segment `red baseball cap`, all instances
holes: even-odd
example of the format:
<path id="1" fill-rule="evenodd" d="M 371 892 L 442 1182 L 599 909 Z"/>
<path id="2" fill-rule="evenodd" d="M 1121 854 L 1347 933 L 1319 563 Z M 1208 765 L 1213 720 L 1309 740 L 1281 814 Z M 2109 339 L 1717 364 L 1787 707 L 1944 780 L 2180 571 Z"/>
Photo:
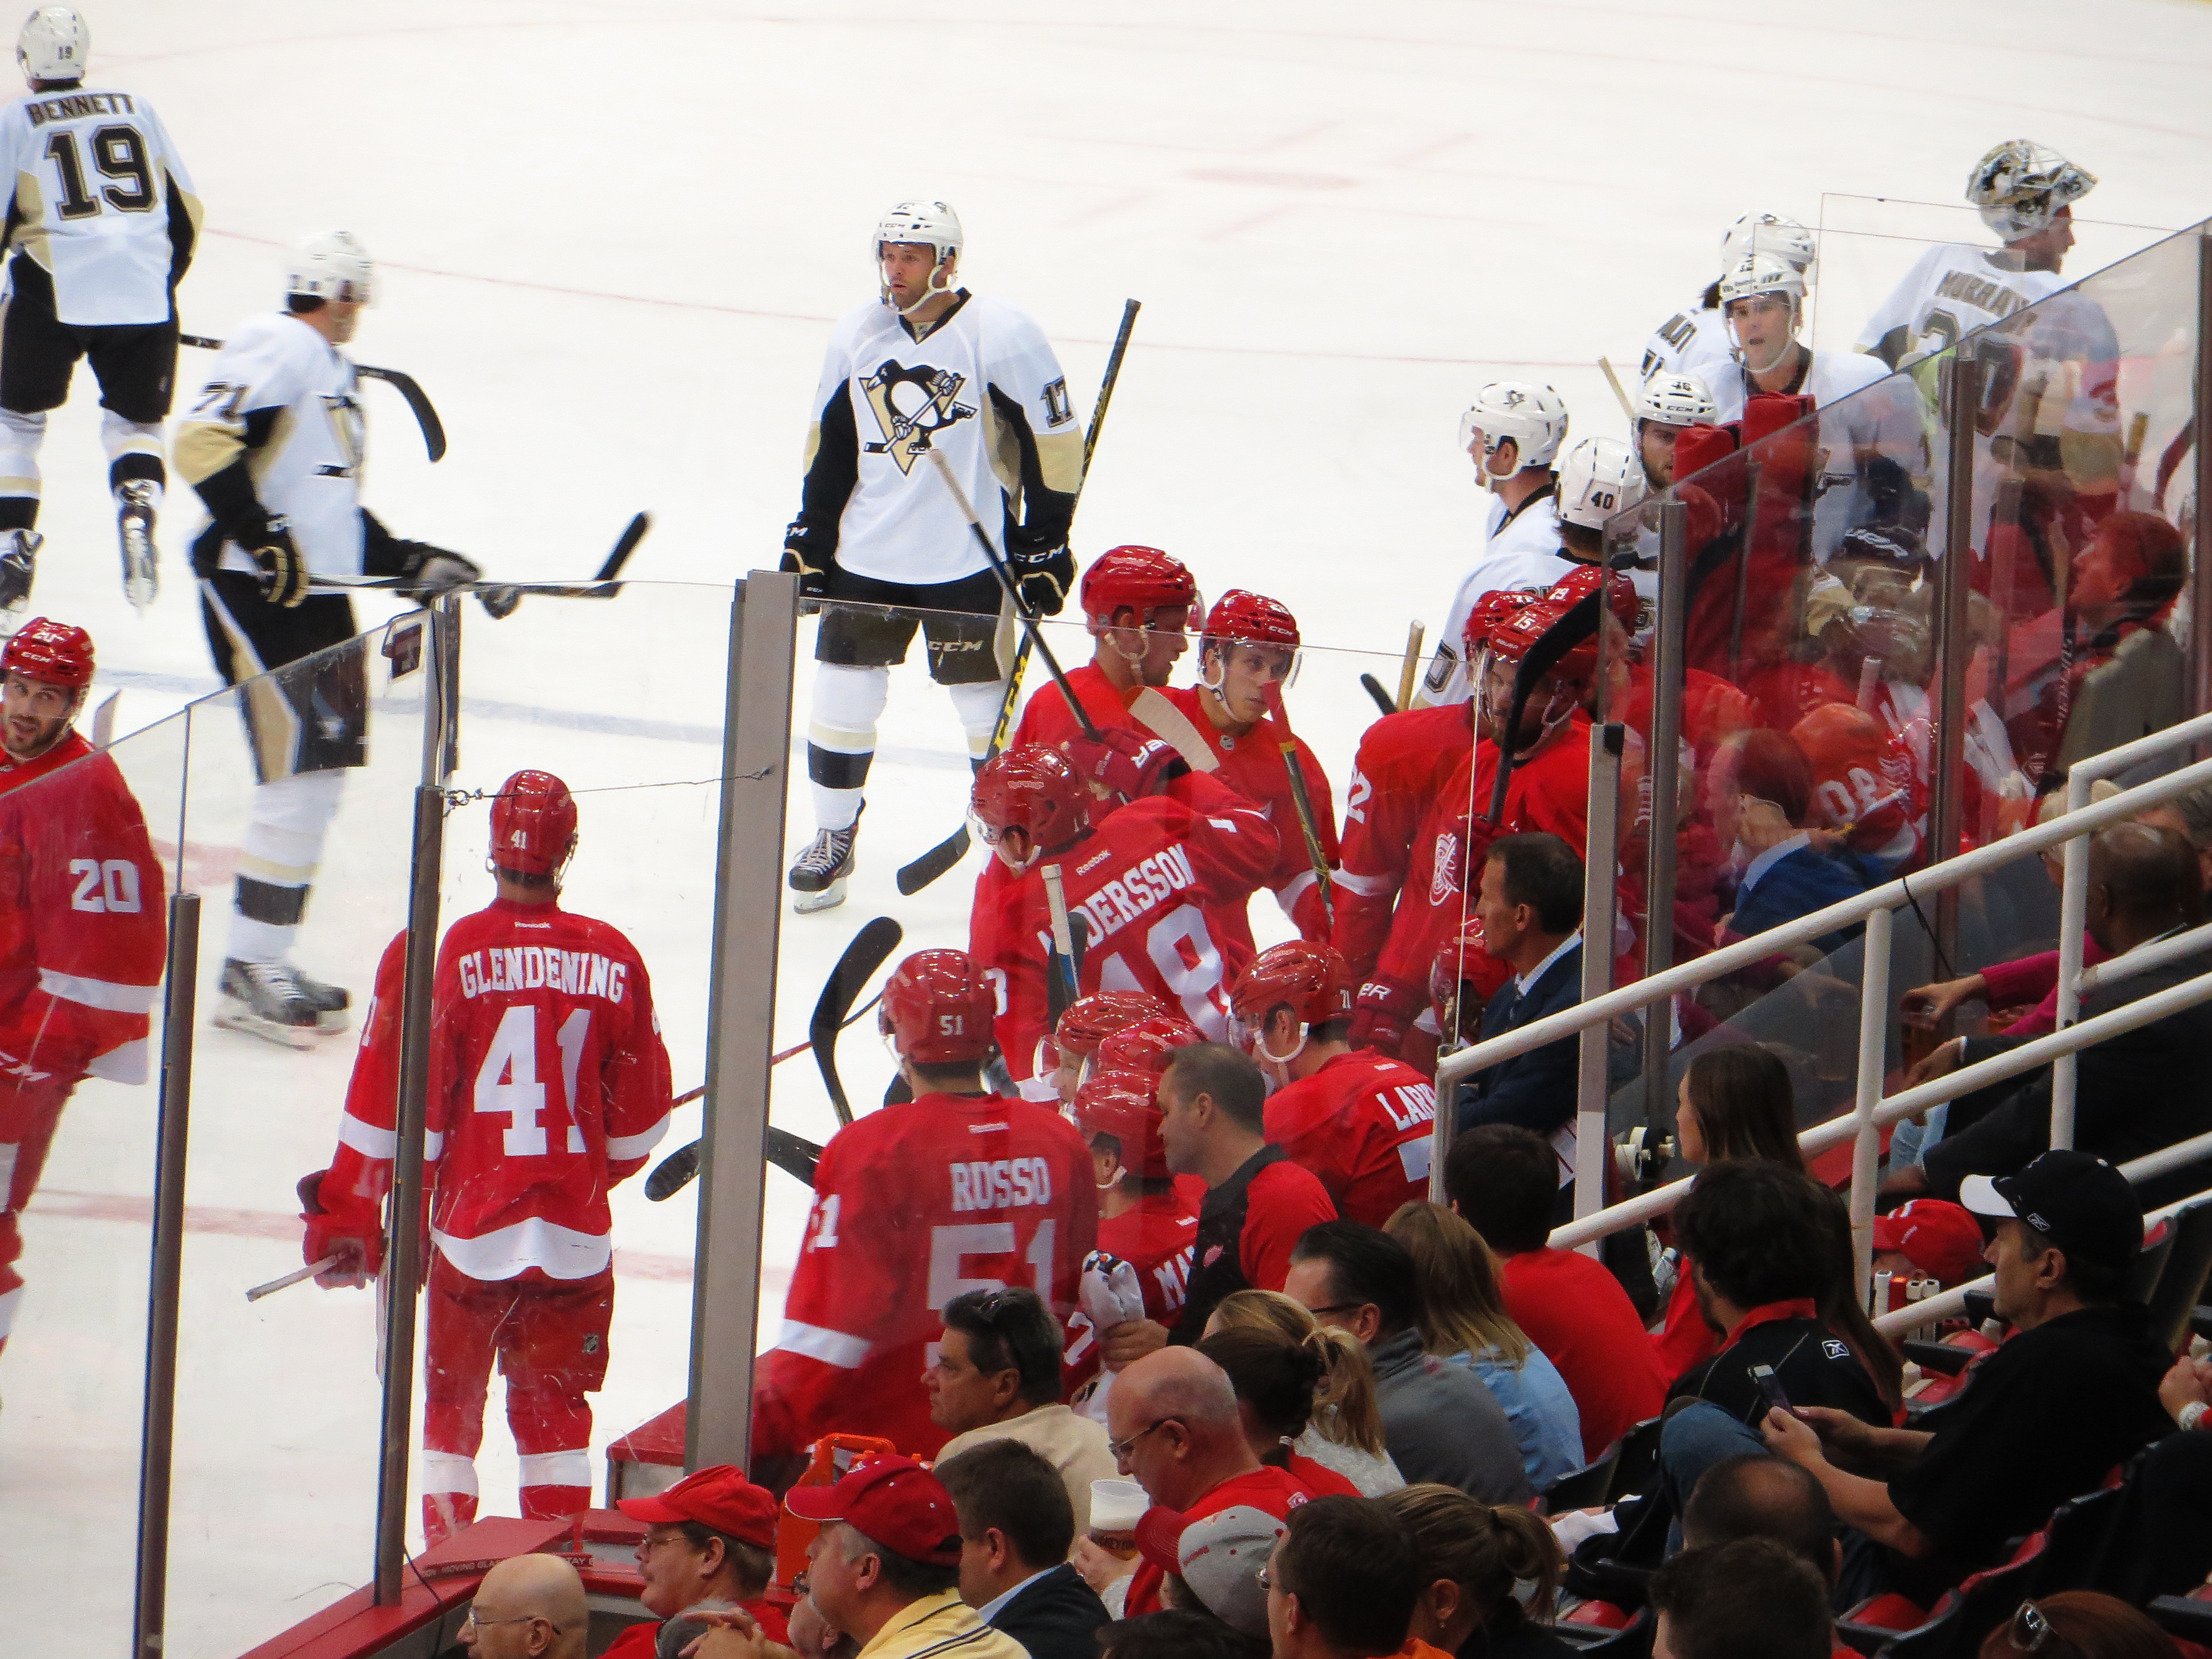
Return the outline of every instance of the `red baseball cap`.
<path id="1" fill-rule="evenodd" d="M 723 1465 L 701 1468 L 659 1495 L 617 1500 L 617 1507 L 624 1514 L 653 1525 L 693 1522 L 758 1548 L 773 1552 L 777 1547 L 778 1510 L 775 1498 L 767 1490 L 749 1481 L 735 1466 Z"/>
<path id="2" fill-rule="evenodd" d="M 1976 1278 L 1983 1272 L 1984 1235 L 1974 1216 L 1961 1206 L 1936 1199 L 1918 1198 L 1873 1221 L 1872 1242 L 1875 1251 L 1901 1251 L 1918 1268 L 1948 1286 Z"/>
<path id="3" fill-rule="evenodd" d="M 793 1515 L 819 1522 L 843 1522 L 889 1550 L 911 1560 L 944 1566 L 958 1565 L 961 1552 L 959 1525 L 951 1499 L 944 1486 L 916 1461 L 900 1455 L 884 1455 L 858 1465 L 833 1486 L 792 1488 L 785 1502 Z"/>

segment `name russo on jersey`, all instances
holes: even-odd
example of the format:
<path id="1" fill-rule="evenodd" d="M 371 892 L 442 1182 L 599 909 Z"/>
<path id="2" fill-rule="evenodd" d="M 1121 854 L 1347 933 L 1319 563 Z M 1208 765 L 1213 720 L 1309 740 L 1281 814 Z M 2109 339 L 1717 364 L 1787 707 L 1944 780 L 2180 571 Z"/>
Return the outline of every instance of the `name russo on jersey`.
<path id="1" fill-rule="evenodd" d="M 569 994 L 595 996 L 619 1005 L 626 991 L 628 963 L 590 951 L 568 951 L 548 946 L 491 947 L 465 953 L 458 960 L 459 976 L 465 998 L 472 999 L 487 992 L 548 988 Z"/>
<path id="2" fill-rule="evenodd" d="M 1052 1184 L 1049 1161 L 1041 1156 L 952 1164 L 948 1166 L 953 1212 L 968 1212 L 1042 1206 L 1052 1202 Z"/>

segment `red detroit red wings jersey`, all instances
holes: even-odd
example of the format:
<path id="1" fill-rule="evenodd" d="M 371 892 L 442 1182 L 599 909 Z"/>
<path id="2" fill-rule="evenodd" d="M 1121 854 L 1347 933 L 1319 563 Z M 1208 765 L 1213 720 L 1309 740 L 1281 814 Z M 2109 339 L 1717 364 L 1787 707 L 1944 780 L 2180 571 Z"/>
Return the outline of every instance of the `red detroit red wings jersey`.
<path id="1" fill-rule="evenodd" d="M 534 1268 L 559 1280 L 586 1278 L 607 1267 L 611 1255 L 609 1189 L 639 1170 L 666 1130 L 672 1085 L 644 965 L 632 944 L 613 926 L 547 905 L 498 901 L 448 928 L 434 972 L 426 1160 L 435 1166 L 429 1216 L 434 1245 L 461 1273 L 483 1281 L 510 1279 Z M 336 1156 L 320 1192 L 325 1207 L 379 1203 L 389 1186 L 395 1133 L 405 936 L 400 934 L 384 951 L 354 1071 Z"/>
<path id="2" fill-rule="evenodd" d="M 1047 676 L 1025 702 L 1009 748 L 1029 743 L 1040 743 L 1056 747 L 1081 732 L 1058 685 Z M 1068 671 L 1066 677 L 1094 725 L 1102 730 L 1110 727 L 1133 728 L 1137 725 L 1127 710 L 1127 694 L 1112 684 L 1095 663 L 1083 665 Z"/>
<path id="3" fill-rule="evenodd" d="M 1176 1193 L 1143 1195 L 1134 1207 L 1098 1222 L 1097 1250 L 1130 1264 L 1142 1291 L 1145 1317 L 1172 1330 L 1185 1304 L 1197 1225 L 1195 1209 Z M 1066 1380 L 1070 1395 L 1097 1372 L 1100 1358 L 1097 1340 L 1087 1315 L 1078 1310 L 1066 1320 Z"/>
<path id="4" fill-rule="evenodd" d="M 1473 743 L 1471 702 L 1412 708 L 1376 720 L 1362 735 L 1347 789 L 1331 942 L 1346 961 L 1355 981 L 1368 978 L 1389 935 L 1391 915 L 1403 883 L 1419 825 L 1443 784 L 1465 759 Z"/>
<path id="5" fill-rule="evenodd" d="M 1166 794 L 1147 797 L 1107 814 L 1090 836 L 1025 870 L 987 904 L 983 889 L 971 921 L 970 956 L 1000 977 L 1000 1006 L 995 1032 L 1012 1074 L 1019 1080 L 1034 1076 L 1038 1042 L 1048 1033 L 1047 973 L 1052 933 L 1042 870 L 1048 862 L 1059 865 L 1069 912 L 1085 915 L 1090 935 L 1079 989 L 1085 994 L 1103 989 L 1147 991 L 1182 1012 L 1212 1040 L 1225 1040 L 1229 1027 L 1228 985 L 1250 958 L 1249 945 L 1221 939 L 1213 918 L 1244 904 L 1275 861 L 1279 841 L 1262 812 L 1236 790 L 1203 773 L 1192 773 L 1176 780 Z"/>
<path id="6" fill-rule="evenodd" d="M 1082 1261 L 1095 1246 L 1098 1227 L 1094 1171 L 1088 1150 L 1073 1125 L 1048 1109 L 1003 1097 L 930 1095 L 870 1114 L 837 1133 L 822 1153 L 805 1241 L 788 1292 L 781 1336 L 757 1368 L 753 1449 L 762 1455 L 793 1452 L 831 1430 L 882 1436 L 915 1455 L 932 1455 L 949 1435 L 930 1422 L 922 1376 L 941 1332 L 944 1304 L 963 1292 L 1019 1285 L 1036 1289 L 1064 1322 L 1076 1306 Z"/>
<path id="7" fill-rule="evenodd" d="M 31 1082 L 54 1076 L 72 1082 L 87 1073 L 131 1085 L 147 1080 L 149 1014 L 158 997 L 166 947 L 166 888 L 138 805 L 114 761 L 72 731 L 44 756 L 20 763 L 0 755 L 0 1066 L 29 1066 Z"/>
<path id="8" fill-rule="evenodd" d="M 1364 1048 L 1334 1057 L 1316 1072 L 1275 1091 L 1265 1103 L 1265 1136 L 1321 1180 L 1342 1217 L 1380 1228 L 1402 1203 L 1427 1199 L 1435 1109 L 1435 1088 L 1419 1072 L 1400 1061 Z"/>

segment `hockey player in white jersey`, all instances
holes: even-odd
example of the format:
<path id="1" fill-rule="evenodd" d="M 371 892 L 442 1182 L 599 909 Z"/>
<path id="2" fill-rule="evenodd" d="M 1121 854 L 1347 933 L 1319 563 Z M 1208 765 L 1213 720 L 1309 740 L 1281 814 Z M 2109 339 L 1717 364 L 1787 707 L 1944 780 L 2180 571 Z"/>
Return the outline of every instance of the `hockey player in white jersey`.
<path id="1" fill-rule="evenodd" d="M 1711 426 L 1717 423 L 1717 408 L 1707 382 L 1698 374 L 1662 370 L 1652 374 L 1639 387 L 1634 403 L 1634 431 L 1638 459 L 1651 489 L 1665 489 L 1674 482 L 1675 443 L 1681 432 L 1693 426 Z"/>
<path id="2" fill-rule="evenodd" d="M 1503 588 L 1546 592 L 1573 568 L 1560 555 L 1560 526 L 1557 509 L 1558 476 L 1553 466 L 1566 436 L 1569 416 L 1565 403 L 1550 386 L 1504 380 L 1484 386 L 1460 422 L 1459 443 L 1474 464 L 1478 482 L 1491 492 L 1485 511 L 1480 549 L 1456 590 L 1415 701 L 1425 707 L 1466 702 L 1472 691 L 1461 648 L 1468 617 L 1487 593 Z"/>
<path id="3" fill-rule="evenodd" d="M 872 239 L 880 294 L 836 324 L 812 404 L 800 512 L 786 535 L 783 568 L 798 573 L 806 595 L 830 601 L 819 623 L 807 755 L 818 833 L 787 872 L 797 910 L 808 913 L 842 902 L 891 666 L 904 661 L 918 625 L 924 633 L 930 676 L 949 693 L 975 766 L 987 757 L 1003 697 L 1012 629 L 1001 628 L 1003 592 L 930 456 L 941 452 L 1008 564 L 1028 608 L 1045 616 L 1057 614 L 1074 575 L 1066 539 L 1083 468 L 1083 439 L 1062 372 L 1040 327 L 1015 307 L 958 286 L 963 235 L 957 216 L 943 202 L 905 202 L 883 216 Z"/>
<path id="4" fill-rule="evenodd" d="M 1674 313 L 1654 332 L 1643 355 L 1639 373 L 1646 382 L 1657 374 L 1692 375 L 1710 385 L 1733 362 L 1733 350 L 1722 313 L 1718 277 L 1704 290 L 1696 305 Z M 1794 267 L 1810 283 L 1818 252 L 1814 234 L 1796 220 L 1771 213 L 1741 215 L 1725 232 L 1721 244 L 1719 269 L 1724 276 L 1752 252 L 1767 253 Z"/>
<path id="5" fill-rule="evenodd" d="M 76 362 L 87 358 L 101 392 L 102 435 L 118 514 L 125 592 L 134 607 L 150 605 L 158 587 L 154 530 L 166 480 L 161 426 L 170 412 L 179 340 L 174 291 L 191 258 L 202 209 L 161 119 L 142 96 L 83 84 L 91 42 L 83 18 L 69 6 L 37 9 L 21 29 L 16 54 L 32 94 L 0 110 L 0 171 L 8 197 L 0 228 L 0 258 L 9 255 L 8 296 L 0 308 L 0 634 L 12 632 L 26 614 L 40 539 L 34 528 L 40 502 L 39 455 L 49 411 L 66 402 Z"/>
<path id="6" fill-rule="evenodd" d="M 231 685 L 314 656 L 295 672 L 276 675 L 271 693 L 240 700 L 258 776 L 238 866 L 217 1023 L 294 1046 L 308 1046 L 315 1031 L 344 1028 L 349 994 L 301 974 L 290 957 L 347 769 L 366 763 L 368 670 L 362 651 L 331 651 L 357 632 L 347 588 L 368 577 L 400 577 L 404 593 L 422 599 L 478 579 L 482 572 L 460 555 L 393 537 L 358 501 L 366 430 L 355 364 L 343 350 L 373 294 L 373 265 L 364 248 L 349 233 L 331 230 L 302 238 L 287 260 L 284 311 L 250 318 L 231 334 L 176 436 L 176 463 L 213 520 L 191 548 L 207 635 L 217 670 Z M 478 590 L 494 616 L 510 613 L 520 596 L 495 587 Z"/>

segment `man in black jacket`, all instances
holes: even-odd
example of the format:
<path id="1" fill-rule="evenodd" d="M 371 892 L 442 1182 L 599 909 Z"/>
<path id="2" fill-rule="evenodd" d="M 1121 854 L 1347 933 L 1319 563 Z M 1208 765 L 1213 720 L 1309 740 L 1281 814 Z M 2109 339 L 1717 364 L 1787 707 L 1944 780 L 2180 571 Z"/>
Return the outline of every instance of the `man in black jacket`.
<path id="1" fill-rule="evenodd" d="M 1112 1620 L 1099 1597 L 1067 1563 L 1074 1531 L 1073 1506 L 1057 1469 L 1037 1452 L 1016 1440 L 995 1440 L 944 1461 L 934 1471 L 952 1498 L 963 1535 L 959 1585 L 962 1598 L 987 1623 L 1022 1644 L 1035 1659 L 1097 1659 L 1096 1633 Z"/>
<path id="2" fill-rule="evenodd" d="M 2212 1004 L 2200 1004 L 2082 1049 L 2077 1060 L 2075 1146 L 2118 1164 L 2212 1128 Z M 2087 925 L 2092 938 L 2114 957 L 2203 921 L 2203 893 L 2196 853 L 2184 838 L 2169 829 L 2129 822 L 2100 830 L 2092 840 Z M 1893 1174 L 1887 1192 L 1954 1197 L 1969 1176 L 2015 1174 L 2051 1144 L 2051 1079 L 2047 1069 L 2033 1074 L 1966 1128 L 1958 1127 L 1960 1105 L 1954 1103 L 1950 1133 L 1926 1152 L 1920 1166 Z M 2082 1000 L 2083 1019 L 2115 1010 L 2212 970 L 2212 951 L 2139 973 L 2092 991 Z M 2203 1185 L 2200 1164 L 2146 1183 L 2139 1196 L 2153 1206 L 2187 1194 Z M 1975 1063 L 2011 1047 L 2002 1037 L 1963 1042 L 1953 1048 L 1954 1063 Z"/>

